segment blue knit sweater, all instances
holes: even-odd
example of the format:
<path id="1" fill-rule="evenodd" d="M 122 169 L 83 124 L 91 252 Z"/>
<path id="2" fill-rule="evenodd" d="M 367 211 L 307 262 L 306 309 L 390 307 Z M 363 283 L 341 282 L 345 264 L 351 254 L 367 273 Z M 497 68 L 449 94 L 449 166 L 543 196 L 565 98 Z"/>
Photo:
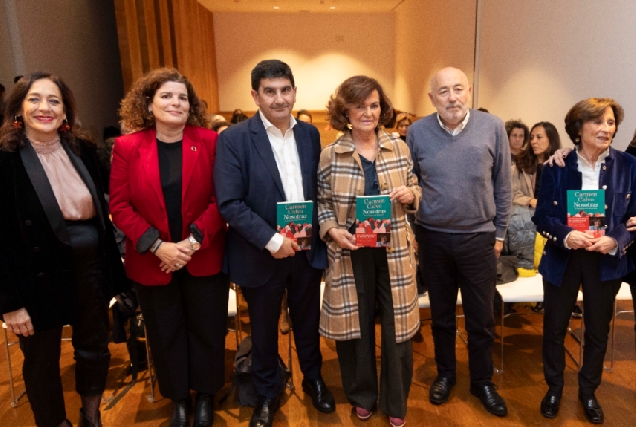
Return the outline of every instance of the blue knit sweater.
<path id="1" fill-rule="evenodd" d="M 494 115 L 471 109 L 469 120 L 462 132 L 455 136 L 451 135 L 440 126 L 436 112 L 413 123 L 408 129 L 407 140 L 414 162 L 414 169 L 422 189 L 422 200 L 415 219 L 417 223 L 430 230 L 452 233 L 496 232 L 497 239 L 504 239 L 510 213 L 512 196 L 511 192 L 510 155 L 507 135 L 502 121 Z"/>

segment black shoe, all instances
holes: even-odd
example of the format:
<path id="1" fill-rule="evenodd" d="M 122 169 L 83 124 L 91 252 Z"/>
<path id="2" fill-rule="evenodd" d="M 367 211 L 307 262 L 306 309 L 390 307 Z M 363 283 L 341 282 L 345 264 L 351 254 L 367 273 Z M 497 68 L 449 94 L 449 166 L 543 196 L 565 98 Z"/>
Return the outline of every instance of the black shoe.
<path id="1" fill-rule="evenodd" d="M 456 377 L 448 377 L 438 376 L 434 381 L 431 386 L 429 390 L 429 399 L 431 403 L 438 405 L 447 402 L 449 398 L 452 387 L 456 384 Z"/>
<path id="2" fill-rule="evenodd" d="M 269 427 L 272 425 L 274 417 L 276 412 L 279 408 L 280 404 L 280 396 L 276 396 L 275 398 L 262 398 L 262 399 L 258 406 L 256 406 L 252 415 L 250 421 L 249 427 Z"/>
<path id="3" fill-rule="evenodd" d="M 197 393 L 196 398 L 195 408 L 194 419 L 193 427 L 211 427 L 213 424 L 213 420 L 214 416 L 213 411 L 213 406 L 214 396 L 206 393 Z"/>
<path id="4" fill-rule="evenodd" d="M 583 314 L 582 310 L 581 309 L 578 304 L 576 305 L 575 305 L 573 310 L 572 311 L 572 317 L 579 318 L 581 318 Z"/>
<path id="5" fill-rule="evenodd" d="M 173 401 L 173 412 L 170 421 L 169 427 L 189 427 L 189 417 L 191 406 L 190 399 L 189 397 L 180 401 Z"/>
<path id="6" fill-rule="evenodd" d="M 83 408 L 80 408 L 80 415 L 78 427 L 102 427 L 101 419 L 101 415 L 99 411 L 97 413 L 97 422 L 93 423 L 85 416 Z M 69 422 L 71 421 L 66 420 L 71 427 L 72 427 L 72 423 Z"/>
<path id="7" fill-rule="evenodd" d="M 333 395 L 328 389 L 322 378 L 311 380 L 303 379 L 302 383 L 303 391 L 311 396 L 313 405 L 318 411 L 325 413 L 330 413 L 335 411 L 335 401 Z"/>
<path id="8" fill-rule="evenodd" d="M 418 329 L 418 330 L 414 336 L 413 335 L 412 341 L 416 343 L 422 343 L 424 340 L 423 336 L 420 329 Z"/>
<path id="9" fill-rule="evenodd" d="M 506 405 L 503 399 L 496 390 L 496 386 L 491 383 L 487 383 L 487 384 L 480 386 L 471 385 L 470 390 L 471 394 L 479 398 L 485 409 L 492 414 L 501 417 L 506 416 L 508 412 Z"/>
<path id="10" fill-rule="evenodd" d="M 602 409 L 600 405 L 594 396 L 588 398 L 584 398 L 579 394 L 579 399 L 582 403 L 585 415 L 587 419 L 590 423 L 597 424 L 604 424 L 604 414 Z"/>
<path id="11" fill-rule="evenodd" d="M 560 395 L 556 395 L 554 392 L 548 391 L 542 401 L 540 407 L 540 411 L 542 416 L 548 418 L 555 418 L 559 410 L 560 404 Z"/>

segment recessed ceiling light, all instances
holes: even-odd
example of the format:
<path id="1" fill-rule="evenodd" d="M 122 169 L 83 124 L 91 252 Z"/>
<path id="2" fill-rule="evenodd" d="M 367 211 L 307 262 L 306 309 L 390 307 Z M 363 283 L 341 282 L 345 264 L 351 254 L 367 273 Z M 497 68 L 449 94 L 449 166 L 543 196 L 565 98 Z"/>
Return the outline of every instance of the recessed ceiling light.
<path id="1" fill-rule="evenodd" d="M 280 9 L 279 6 L 274 6 L 273 9 L 275 10 L 279 10 Z"/>
<path id="2" fill-rule="evenodd" d="M 330 10 L 334 10 L 337 8 L 334 6 L 330 6 Z"/>

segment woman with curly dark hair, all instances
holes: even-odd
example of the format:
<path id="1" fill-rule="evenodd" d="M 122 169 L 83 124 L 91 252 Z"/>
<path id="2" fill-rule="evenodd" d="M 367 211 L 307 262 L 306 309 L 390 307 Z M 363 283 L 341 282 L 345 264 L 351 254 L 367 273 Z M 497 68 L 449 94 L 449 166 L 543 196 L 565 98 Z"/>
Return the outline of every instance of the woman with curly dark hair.
<path id="1" fill-rule="evenodd" d="M 217 134 L 207 129 L 204 109 L 189 80 L 174 69 L 161 68 L 150 72 L 135 83 L 121 104 L 122 125 L 135 133 L 116 138 L 110 179 L 110 206 L 114 224 L 127 236 L 125 267 L 128 275 L 135 283 L 157 374 L 161 394 L 175 402 L 170 426 L 189 426 L 190 390 L 197 391 L 194 423 L 196 427 L 211 426 L 213 422 L 213 396 L 224 384 L 224 356 L 229 278 L 220 271 L 227 225 L 218 212 L 214 190 L 213 168 L 215 158 Z"/>
<path id="2" fill-rule="evenodd" d="M 328 339 L 335 339 L 345 395 L 361 421 L 369 419 L 377 402 L 393 427 L 402 427 L 405 423 L 413 366 L 411 339 L 420 328 L 412 231 L 407 223 L 406 214 L 415 212 L 419 204 L 421 189 L 413 172 L 413 162 L 407 144 L 380 128 L 392 117 L 392 104 L 378 81 L 366 76 L 354 76 L 344 81 L 330 99 L 328 106 L 330 125 L 345 134 L 322 151 L 318 170 L 318 217 L 320 225 L 320 236 L 328 245 L 329 266 L 325 278 L 326 283 L 319 332 Z M 390 218 L 390 249 L 358 246 L 355 237 L 356 197 L 386 195 L 391 199 Z M 382 330 L 381 371 L 379 385 L 375 357 L 375 308 L 377 304 L 380 314 Z"/>
<path id="3" fill-rule="evenodd" d="M 510 120 L 505 123 L 505 128 L 508 136 L 511 155 L 513 161 L 516 156 L 522 152 L 523 148 L 527 146 L 530 138 L 530 133 L 528 127 L 520 120 Z"/>
<path id="4" fill-rule="evenodd" d="M 76 390 L 82 399 L 79 426 L 101 426 L 99 407 L 110 366 L 108 300 L 128 287 L 108 216 L 95 145 L 73 129 L 76 117 L 74 95 L 59 77 L 48 73 L 37 72 L 20 79 L 9 96 L 5 119 L 0 130 L 0 269 L 0 312 L 9 331 L 18 335 L 24 356 L 23 375 L 27 393 L 37 426 L 72 426 L 66 415 L 59 363 L 62 329 L 65 324 L 72 326 L 72 342 L 75 352 Z"/>

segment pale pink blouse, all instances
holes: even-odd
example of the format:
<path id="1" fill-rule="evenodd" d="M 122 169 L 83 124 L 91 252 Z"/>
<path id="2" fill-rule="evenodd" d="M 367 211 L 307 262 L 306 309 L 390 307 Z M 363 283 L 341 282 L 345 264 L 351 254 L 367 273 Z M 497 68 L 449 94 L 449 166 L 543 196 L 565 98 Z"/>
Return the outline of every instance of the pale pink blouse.
<path id="1" fill-rule="evenodd" d="M 86 185 L 71 162 L 68 155 L 61 145 L 59 138 L 53 140 L 45 143 L 32 141 L 32 145 L 40 161 L 47 176 L 61 210 L 64 218 L 68 220 L 84 220 L 93 218 L 96 213 L 91 195 Z"/>

